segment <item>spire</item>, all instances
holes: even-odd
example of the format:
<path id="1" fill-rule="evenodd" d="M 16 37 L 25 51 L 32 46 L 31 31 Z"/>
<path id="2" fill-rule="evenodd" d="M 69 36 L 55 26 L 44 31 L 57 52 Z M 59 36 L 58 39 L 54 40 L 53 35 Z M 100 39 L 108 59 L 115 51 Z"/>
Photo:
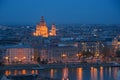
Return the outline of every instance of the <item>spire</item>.
<path id="1" fill-rule="evenodd" d="M 45 17 L 41 16 L 40 25 L 42 26 L 46 26 L 46 21 L 45 23 L 44 18 Z"/>
<path id="2" fill-rule="evenodd" d="M 44 19 L 43 15 L 42 17 L 41 15 L 41 21 L 39 21 L 43 23 L 44 21 L 45 23 Z"/>
<path id="3" fill-rule="evenodd" d="M 56 30 L 56 26 L 53 22 L 52 26 L 53 27 L 51 28 Z"/>
<path id="4" fill-rule="evenodd" d="M 55 24 L 52 24 L 52 26 L 51 31 L 49 35 L 52 36 L 56 36 L 56 28 Z"/>

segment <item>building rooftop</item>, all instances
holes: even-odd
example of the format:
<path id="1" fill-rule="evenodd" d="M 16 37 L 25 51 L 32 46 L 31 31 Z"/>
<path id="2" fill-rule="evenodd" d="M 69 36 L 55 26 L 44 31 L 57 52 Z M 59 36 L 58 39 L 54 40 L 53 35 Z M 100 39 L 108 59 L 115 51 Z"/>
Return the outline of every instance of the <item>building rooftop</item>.
<path id="1" fill-rule="evenodd" d="M 17 44 L 19 45 L 12 45 L 0 46 L 0 48 L 33 48 L 29 45 Z"/>

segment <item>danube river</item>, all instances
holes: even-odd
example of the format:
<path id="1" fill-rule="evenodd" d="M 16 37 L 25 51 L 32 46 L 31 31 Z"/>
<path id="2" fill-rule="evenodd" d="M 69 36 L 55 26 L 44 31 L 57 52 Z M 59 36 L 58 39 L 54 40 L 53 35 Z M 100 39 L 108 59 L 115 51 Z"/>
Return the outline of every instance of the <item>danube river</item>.
<path id="1" fill-rule="evenodd" d="M 40 76 L 44 77 L 55 78 L 59 80 L 116 80 L 117 74 L 119 70 L 120 72 L 120 67 L 100 67 L 96 68 L 94 67 L 86 68 L 88 67 L 83 68 L 79 67 L 81 68 L 69 68 L 65 67 L 65 68 L 54 69 L 50 69 L 34 70 L 8 70 L 4 71 L 4 73 L 6 76 L 13 75 L 22 75 L 31 74 L 35 75 L 33 74 L 38 74 Z"/>

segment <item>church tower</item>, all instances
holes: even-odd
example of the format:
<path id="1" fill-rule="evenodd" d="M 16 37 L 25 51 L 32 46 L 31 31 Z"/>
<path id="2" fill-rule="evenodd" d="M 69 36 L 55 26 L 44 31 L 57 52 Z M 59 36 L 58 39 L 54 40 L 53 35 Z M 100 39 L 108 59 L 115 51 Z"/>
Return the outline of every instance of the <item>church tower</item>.
<path id="1" fill-rule="evenodd" d="M 56 36 L 56 28 L 55 24 L 52 24 L 52 26 L 51 30 L 49 34 L 51 36 Z"/>
<path id="2" fill-rule="evenodd" d="M 48 27 L 46 26 L 46 22 L 44 21 L 44 17 L 42 15 L 40 23 L 36 26 L 36 31 L 34 32 L 34 36 L 37 36 L 48 37 Z"/>

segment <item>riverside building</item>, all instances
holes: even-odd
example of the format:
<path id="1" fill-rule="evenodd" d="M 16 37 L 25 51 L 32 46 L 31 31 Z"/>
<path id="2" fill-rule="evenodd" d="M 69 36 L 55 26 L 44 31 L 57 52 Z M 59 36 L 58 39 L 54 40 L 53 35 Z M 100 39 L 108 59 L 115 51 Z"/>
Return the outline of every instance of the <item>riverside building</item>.
<path id="1" fill-rule="evenodd" d="M 5 50 L 3 55 L 3 59 L 5 64 L 14 64 L 15 63 L 22 64 L 35 63 L 34 60 L 34 49 L 31 47 L 27 45 L 16 45 L 12 46 L 8 46 L 4 47 L 4 51 Z"/>

